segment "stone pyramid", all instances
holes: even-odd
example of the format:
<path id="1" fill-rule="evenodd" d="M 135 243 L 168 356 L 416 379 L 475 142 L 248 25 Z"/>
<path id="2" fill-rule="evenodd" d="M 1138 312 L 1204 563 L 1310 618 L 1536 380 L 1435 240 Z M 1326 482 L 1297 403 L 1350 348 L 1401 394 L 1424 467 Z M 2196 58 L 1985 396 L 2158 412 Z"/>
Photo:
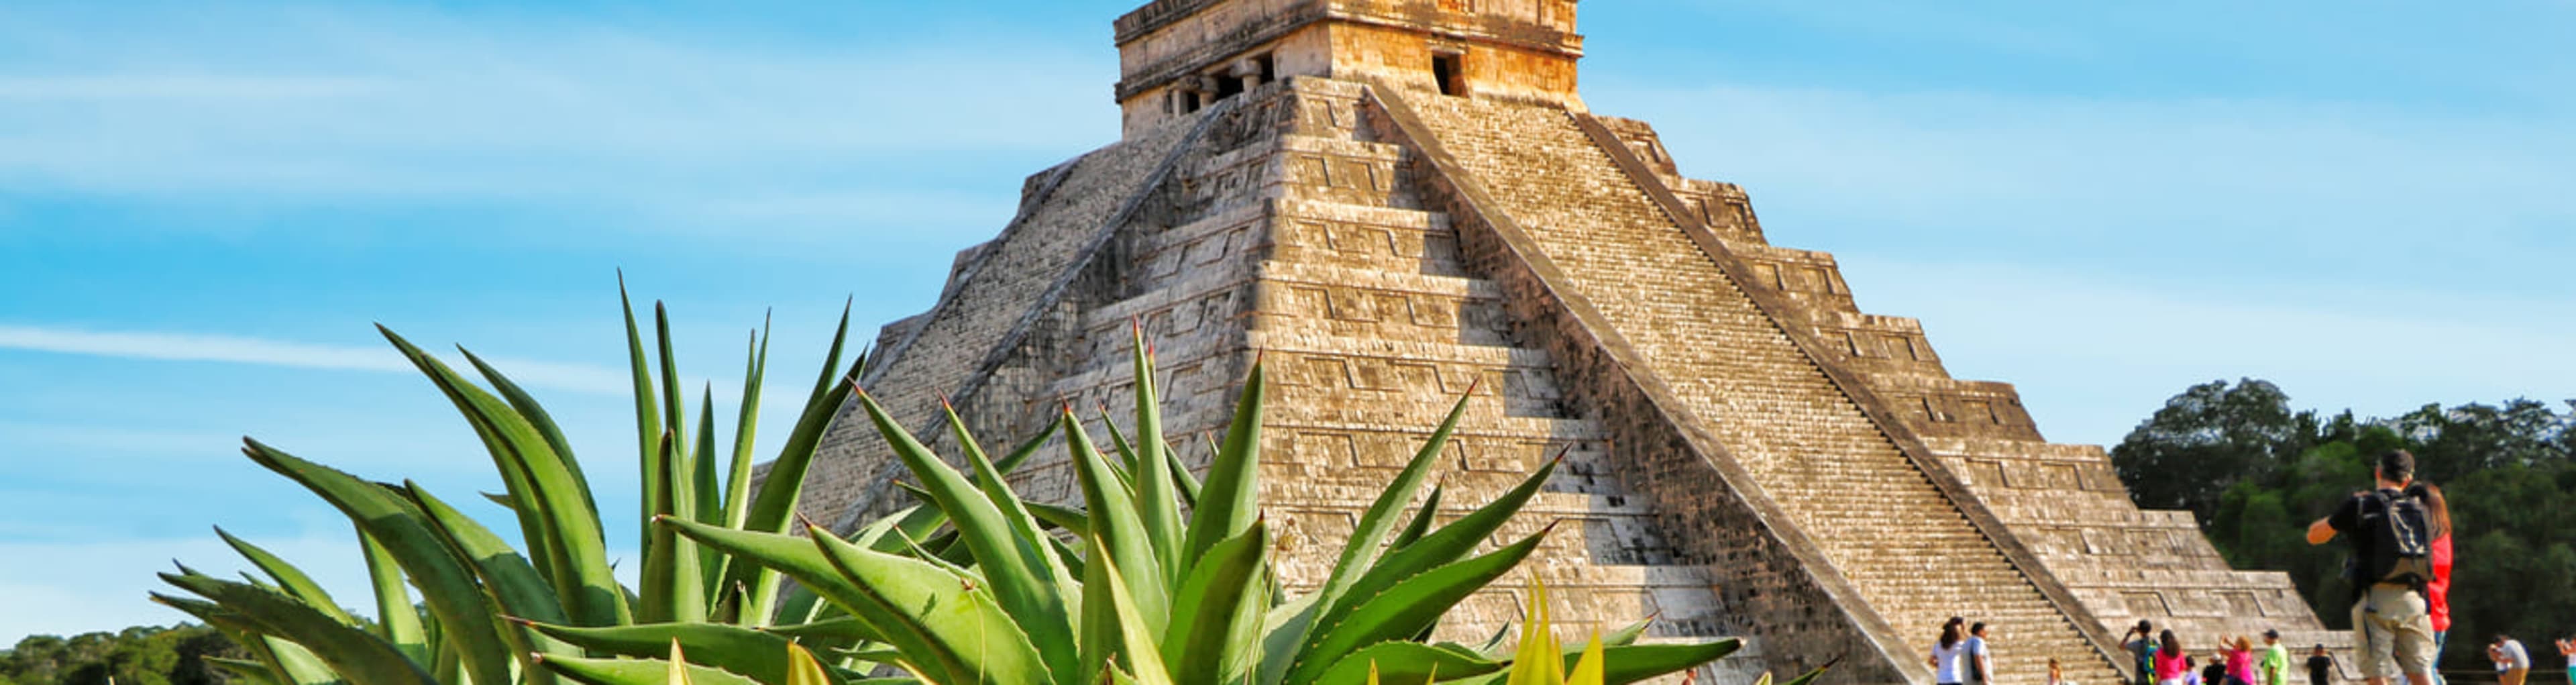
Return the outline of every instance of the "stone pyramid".
<path id="1" fill-rule="evenodd" d="M 1951 378 L 1914 319 L 1861 313 L 1830 254 L 1771 245 L 1739 186 L 1682 177 L 1648 124 L 1591 114 L 1576 93 L 1575 0 L 1159 0 L 1116 20 L 1124 139 L 1027 178 L 1019 211 L 997 238 L 959 253 L 936 306 L 883 328 L 866 387 L 927 437 L 946 396 L 982 435 L 1027 435 L 1068 403 L 1085 411 L 1132 403 L 1131 326 L 1157 351 L 1169 431 L 1201 465 L 1249 366 L 1259 357 L 1274 379 L 1263 455 L 1264 505 L 1290 551 L 1279 570 L 1293 589 L 1318 584 L 1352 521 L 1462 392 L 1478 396 L 1438 476 L 1461 513 L 1562 451 L 1567 466 L 1504 536 L 1560 525 L 1523 572 L 1540 575 L 1572 628 L 1608 630 L 1654 614 L 1656 637 L 1746 636 L 1751 647 L 1702 675 L 1702 683 L 1745 682 L 1764 669 L 1790 674 L 1841 657 L 1828 682 L 1933 682 L 1924 655 L 1949 615 L 1995 624 L 1999 675 L 2007 682 L 2040 682 L 2052 657 L 2078 682 L 2110 682 L 2128 669 L 2114 639 L 2139 618 L 2174 628 L 2206 655 L 2219 637 L 2279 628 L 2290 645 L 2350 642 L 2324 629 L 2284 574 L 2231 571 L 2185 514 L 2133 507 L 2100 448 L 2045 442 L 2009 384 Z M 845 530 L 903 503 L 892 461 L 864 418 L 844 415 L 826 439 L 803 500 L 808 514 Z M 1515 590 L 1495 589 L 1464 604 L 1442 630 L 1476 640 L 1519 620 Z M 1021 493 L 1062 501 L 1079 498 L 1060 449 L 1014 475 Z"/>

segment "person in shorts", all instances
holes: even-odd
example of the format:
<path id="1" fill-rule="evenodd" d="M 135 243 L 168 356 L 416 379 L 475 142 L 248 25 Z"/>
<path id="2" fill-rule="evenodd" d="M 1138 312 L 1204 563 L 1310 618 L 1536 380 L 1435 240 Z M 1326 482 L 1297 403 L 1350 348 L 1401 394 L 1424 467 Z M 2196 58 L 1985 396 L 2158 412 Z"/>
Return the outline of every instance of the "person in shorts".
<path id="1" fill-rule="evenodd" d="M 2507 635 L 2497 634 L 2488 648 L 2488 654 L 2498 673 L 2500 685 L 2524 685 L 2532 664 L 2528 651 L 2521 642 Z"/>
<path id="2" fill-rule="evenodd" d="M 2359 669 L 2370 685 L 2387 685 L 2386 672 L 2398 672 L 2412 685 L 2432 685 L 2432 666 L 2436 647 L 2423 583 L 2379 581 L 2367 570 L 2357 579 L 2352 614 Z M 2368 569 L 2384 550 L 2377 550 L 2379 530 L 2366 529 L 2397 506 L 2395 499 L 2415 500 L 2405 492 L 2413 480 L 2414 456 L 2402 449 L 2383 452 L 2374 471 L 2375 491 L 2354 494 L 2326 517 L 2311 523 L 2306 538 L 2311 545 L 2324 545 L 2339 535 L 2351 538 L 2358 568 Z"/>

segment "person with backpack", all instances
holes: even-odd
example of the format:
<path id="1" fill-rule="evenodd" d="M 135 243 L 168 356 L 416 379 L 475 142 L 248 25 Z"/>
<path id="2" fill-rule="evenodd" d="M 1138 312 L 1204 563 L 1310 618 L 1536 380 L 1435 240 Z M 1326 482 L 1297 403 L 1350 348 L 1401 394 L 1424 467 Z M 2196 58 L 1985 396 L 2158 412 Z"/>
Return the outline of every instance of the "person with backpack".
<path id="1" fill-rule="evenodd" d="M 2355 494 L 2308 528 L 2307 541 L 2313 545 L 2324 545 L 2340 535 L 2351 537 L 2354 552 L 2351 567 L 2355 589 L 2352 612 L 2359 668 L 2370 685 L 2387 685 L 2386 672 L 2397 671 L 2413 685 L 2431 685 L 2435 647 L 2426 588 L 2435 575 L 2432 567 L 2430 515 L 2421 499 L 2407 493 L 2415 468 L 2413 455 L 2401 449 L 2383 453 L 2374 471 L 2375 489 Z"/>
<path id="2" fill-rule="evenodd" d="M 2124 635 L 2122 645 L 2131 655 L 2136 675 L 2131 685 L 2153 685 L 2157 680 L 2155 673 L 2153 658 L 2156 652 L 2155 635 L 2150 621 L 2142 619 Z"/>

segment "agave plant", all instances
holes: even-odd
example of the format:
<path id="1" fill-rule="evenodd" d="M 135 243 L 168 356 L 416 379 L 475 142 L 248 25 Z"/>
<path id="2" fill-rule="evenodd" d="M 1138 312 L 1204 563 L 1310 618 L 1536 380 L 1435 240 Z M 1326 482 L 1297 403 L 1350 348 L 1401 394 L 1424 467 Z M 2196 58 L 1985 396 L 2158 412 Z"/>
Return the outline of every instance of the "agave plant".
<path id="1" fill-rule="evenodd" d="M 1469 401 L 1460 401 L 1362 517 L 1324 584 L 1292 598 L 1271 575 L 1274 546 L 1257 502 L 1264 374 L 1256 363 L 1202 482 L 1165 439 L 1151 354 L 1137 335 L 1135 413 L 1126 434 L 1103 416 L 1111 443 L 1105 450 L 1070 411 L 994 460 L 951 409 L 945 416 L 959 453 L 943 459 L 854 386 L 867 354 L 838 374 L 848 314 L 784 449 L 755 489 L 749 459 L 767 335 L 755 334 L 728 467 L 722 470 L 710 396 L 701 400 L 695 431 L 689 431 L 664 310 L 656 305 L 656 355 L 648 355 L 630 304 L 625 317 L 635 390 L 643 506 L 641 583 L 628 589 L 611 578 L 598 510 L 582 468 L 544 408 L 497 369 L 465 352 L 488 389 L 390 332 L 384 335 L 450 398 L 491 454 L 506 490 L 491 497 L 517 519 L 521 549 L 414 483 L 375 483 L 246 439 L 246 455 L 328 500 L 356 523 L 373 582 L 377 621 L 354 618 L 291 563 L 226 534 L 263 574 L 231 582 L 183 568 L 163 578 L 199 597 L 154 596 L 234 635 L 256 658 L 218 665 L 252 682 L 278 685 L 579 682 L 625 685 L 684 679 L 702 685 L 829 685 L 881 681 L 1071 685 L 1090 682 L 1285 685 L 1364 683 L 1373 671 L 1400 682 L 1518 683 L 1513 673 L 1581 657 L 1548 643 L 1509 650 L 1500 634 L 1480 646 L 1429 641 L 1443 613 L 1514 569 L 1546 536 L 1546 531 L 1482 552 L 1480 546 L 1536 494 L 1557 465 L 1542 463 L 1511 491 L 1444 525 L 1435 525 L 1439 487 L 1414 504 Z M 913 475 L 920 504 L 841 536 L 791 521 L 804 474 L 827 423 L 853 398 Z M 1638 644 L 1643 622 L 1601 638 L 1601 683 L 1627 683 L 1696 666 L 1732 653 L 1740 643 Z M 1003 476 L 1047 446 L 1069 451 L 1087 505 L 1079 509 L 1023 499 Z"/>
<path id="2" fill-rule="evenodd" d="M 373 584 L 375 622 L 355 618 L 295 565 L 227 532 L 221 535 L 262 573 L 236 582 L 182 568 L 161 577 L 198 598 L 156 593 L 153 598 L 225 630 L 255 658 L 216 665 L 250 682 L 284 684 L 556 683 L 555 659 L 582 659 L 594 653 L 531 625 L 593 630 L 648 624 L 698 626 L 737 638 L 785 640 L 753 629 L 771 626 L 785 583 L 775 570 L 738 560 L 649 523 L 663 515 L 719 530 L 787 532 L 814 449 L 868 355 L 840 371 L 848 320 L 847 308 L 800 418 L 756 490 L 751 470 L 759 397 L 767 359 L 767 326 L 750 337 L 740 409 L 727 451 L 718 441 L 711 386 L 703 395 L 691 430 L 664 306 L 655 304 L 656 355 L 650 355 L 620 283 L 635 392 L 643 502 L 638 526 L 643 563 L 637 588 L 614 580 L 596 499 L 581 464 L 546 409 L 498 369 L 459 349 L 488 388 L 384 327 L 378 330 L 449 398 L 490 454 L 505 491 L 489 497 L 516 518 L 520 549 L 415 482 L 377 483 L 303 459 L 261 441 L 246 439 L 243 452 L 256 463 L 298 482 L 354 521 Z"/>
<path id="3" fill-rule="evenodd" d="M 779 570 L 843 615 L 820 643 L 846 664 L 940 684 L 1076 685 L 1095 682 L 1284 685 L 1364 683 L 1374 674 L 1398 682 L 1504 683 L 1512 664 L 1580 658 L 1553 648 L 1512 654 L 1500 649 L 1501 635 L 1482 647 L 1428 640 L 1444 612 L 1507 574 L 1538 547 L 1546 531 L 1482 552 L 1478 548 L 1538 492 L 1557 464 L 1544 462 L 1507 493 L 1444 525 L 1435 525 L 1436 487 L 1422 507 L 1412 506 L 1467 406 L 1464 396 L 1361 517 L 1324 584 L 1307 595 L 1286 597 L 1270 574 L 1273 545 L 1257 502 L 1265 374 L 1256 362 L 1202 481 L 1181 465 L 1164 435 L 1151 356 L 1139 333 L 1134 345 L 1135 411 L 1128 435 L 1106 420 L 1111 446 L 1104 450 L 1070 409 L 998 462 L 990 457 L 952 409 L 945 413 L 958 455 L 936 455 L 863 391 L 854 397 L 917 482 L 918 507 L 868 524 L 848 539 L 809 525 L 803 536 L 718 526 L 667 514 L 657 519 L 664 528 L 733 558 Z M 1736 639 L 1694 644 L 1638 644 L 1642 622 L 1602 640 L 1593 664 L 1601 683 L 1630 683 L 1708 663 L 1738 649 Z M 1027 501 L 1014 492 L 1002 474 L 1060 433 L 1087 506 L 1076 510 Z M 540 630 L 597 649 L 651 657 L 650 627 L 640 627 L 623 649 L 572 630 Z M 697 653 L 706 653 L 689 635 L 673 635 Z M 754 682 L 773 683 L 763 674 L 739 671 Z"/>

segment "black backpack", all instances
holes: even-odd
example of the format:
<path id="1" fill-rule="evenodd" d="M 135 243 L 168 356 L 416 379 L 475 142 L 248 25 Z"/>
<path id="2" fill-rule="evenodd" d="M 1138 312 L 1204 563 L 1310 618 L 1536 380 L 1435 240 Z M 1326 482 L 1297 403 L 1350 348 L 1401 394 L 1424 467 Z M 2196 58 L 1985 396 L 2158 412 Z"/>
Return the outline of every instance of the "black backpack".
<path id="1" fill-rule="evenodd" d="M 2431 554 L 2432 529 L 2427 508 L 2419 498 L 2397 490 L 2380 490 L 2372 494 L 2378 505 L 2373 512 L 2367 508 L 2361 519 L 2362 534 L 2371 537 L 2370 551 L 2361 575 L 2362 583 L 2399 583 L 2421 586 L 2434 578 Z"/>

